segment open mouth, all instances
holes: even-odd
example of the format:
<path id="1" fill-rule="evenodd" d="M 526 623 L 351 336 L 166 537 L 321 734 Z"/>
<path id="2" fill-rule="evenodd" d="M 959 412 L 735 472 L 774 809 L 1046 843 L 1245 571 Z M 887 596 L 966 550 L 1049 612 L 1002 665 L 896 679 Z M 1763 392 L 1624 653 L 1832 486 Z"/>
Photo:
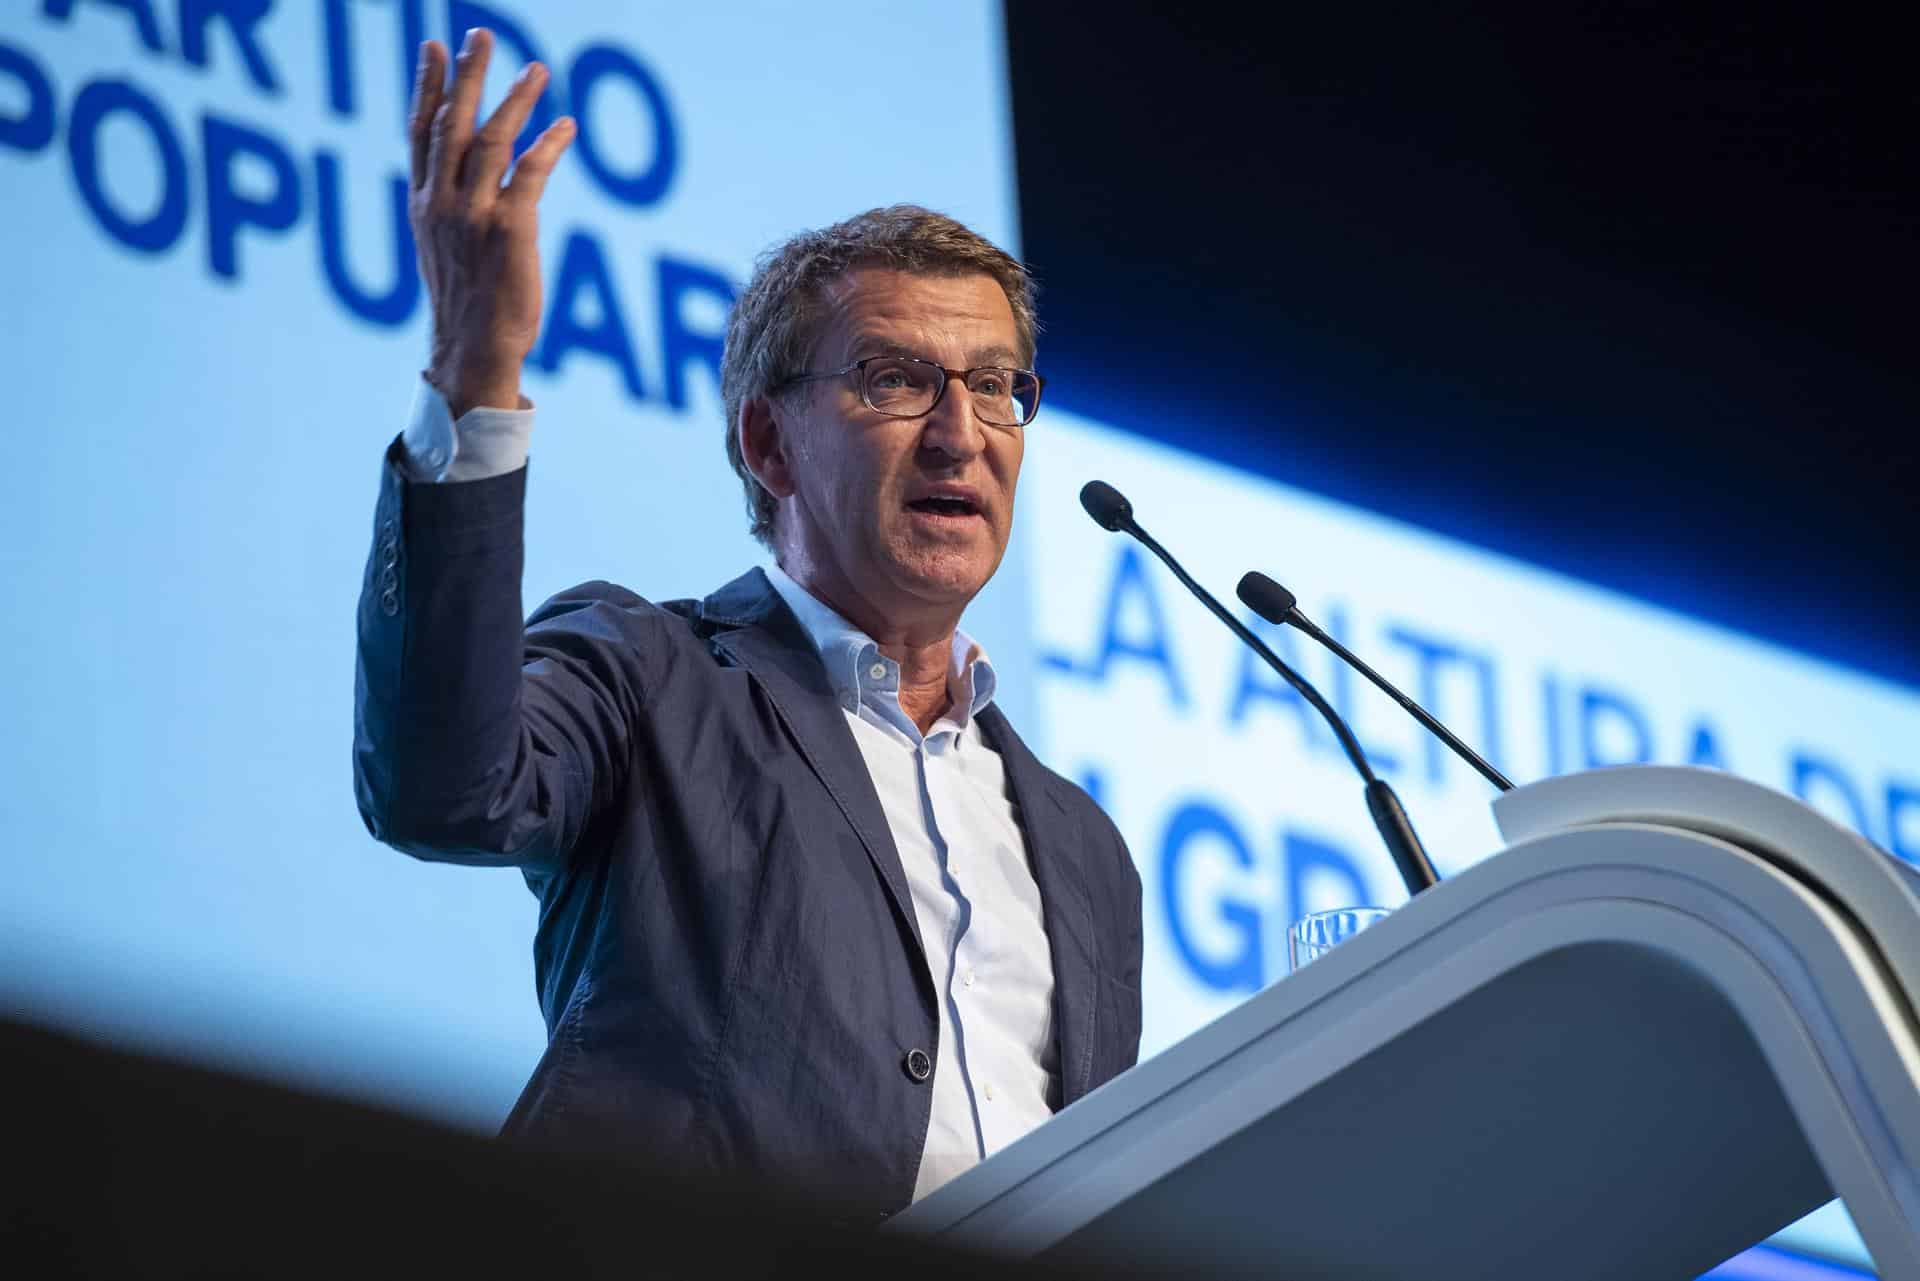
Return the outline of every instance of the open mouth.
<path id="1" fill-rule="evenodd" d="M 910 501 L 907 505 L 910 510 L 931 515 L 950 518 L 960 518 L 977 516 L 981 514 L 978 505 L 965 498 L 938 496 Z"/>

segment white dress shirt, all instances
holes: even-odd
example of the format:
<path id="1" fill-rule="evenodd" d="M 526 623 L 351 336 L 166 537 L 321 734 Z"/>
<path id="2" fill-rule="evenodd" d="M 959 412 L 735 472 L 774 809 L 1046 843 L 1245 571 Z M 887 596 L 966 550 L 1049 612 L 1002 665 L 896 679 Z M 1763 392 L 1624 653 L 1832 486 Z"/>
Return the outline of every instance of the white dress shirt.
<path id="1" fill-rule="evenodd" d="M 899 703 L 900 668 L 866 635 L 774 565 L 767 576 L 809 635 L 826 669 L 881 803 L 907 879 L 927 962 L 940 1000 L 931 1115 L 914 1194 L 916 1200 L 1051 1117 L 1060 1100 L 1060 1077 L 1053 1023 L 1053 976 L 1039 893 L 1009 793 L 1002 760 L 981 734 L 976 717 L 992 698 L 995 674 L 983 651 L 963 632 L 955 632 L 948 682 L 951 707 L 923 736 Z M 529 402 L 520 410 L 474 409 L 454 423 L 445 399 L 422 378 L 403 446 L 411 479 L 429 483 L 477 480 L 515 470 L 526 462 L 534 414 Z"/>

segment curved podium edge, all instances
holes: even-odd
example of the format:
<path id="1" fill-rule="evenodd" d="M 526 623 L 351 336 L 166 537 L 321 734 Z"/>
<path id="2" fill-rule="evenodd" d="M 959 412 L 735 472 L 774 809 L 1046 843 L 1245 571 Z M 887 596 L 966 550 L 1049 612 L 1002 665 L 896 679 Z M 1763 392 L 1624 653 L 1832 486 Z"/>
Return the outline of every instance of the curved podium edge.
<path id="1" fill-rule="evenodd" d="M 1844 1197 L 1878 1264 L 1891 1275 L 1920 1275 L 1912 1170 L 1920 1136 L 1920 1042 L 1905 994 L 1843 914 L 1780 866 L 1716 837 L 1654 825 L 1599 823 L 1532 838 L 1436 887 L 1307 969 L 1272 984 L 1239 1007 L 1107 1085 L 892 1220 L 888 1230 L 955 1236 L 979 1247 L 1022 1255 L 1044 1251 L 1268 1113 L 1279 1111 L 1350 1064 L 1446 1012 L 1471 993 L 1549 952 L 1587 942 L 1632 943 L 1684 958 L 1736 1008 L 1784 1093 L 1830 1185 Z M 1648 1046 L 1652 1062 L 1668 1047 Z"/>

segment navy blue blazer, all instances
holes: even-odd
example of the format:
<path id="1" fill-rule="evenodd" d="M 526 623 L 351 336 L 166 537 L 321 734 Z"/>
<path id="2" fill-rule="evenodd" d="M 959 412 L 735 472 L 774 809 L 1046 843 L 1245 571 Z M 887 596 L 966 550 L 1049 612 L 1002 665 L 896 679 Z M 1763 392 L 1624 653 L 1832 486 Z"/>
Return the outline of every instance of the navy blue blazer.
<path id="1" fill-rule="evenodd" d="M 656 605 L 614 584 L 592 582 L 555 596 L 523 624 L 520 597 L 525 470 L 467 484 L 411 485 L 388 455 L 359 609 L 354 764 L 358 807 L 374 837 L 420 859 L 519 867 L 540 903 L 534 955 L 549 1044 L 504 1131 L 540 1143 L 614 1150 L 647 1162 L 768 1181 L 868 1218 L 909 1203 L 929 1123 L 932 1084 L 916 1051 L 937 1059 L 937 1000 L 903 869 L 866 767 L 810 638 L 758 569 L 704 598 Z M 979 723 L 1001 756 L 1041 897 L 1051 954 L 1063 1106 L 1135 1063 L 1141 1026 L 1141 883 L 1118 830 L 1082 790 L 1040 764 L 995 707 Z"/>

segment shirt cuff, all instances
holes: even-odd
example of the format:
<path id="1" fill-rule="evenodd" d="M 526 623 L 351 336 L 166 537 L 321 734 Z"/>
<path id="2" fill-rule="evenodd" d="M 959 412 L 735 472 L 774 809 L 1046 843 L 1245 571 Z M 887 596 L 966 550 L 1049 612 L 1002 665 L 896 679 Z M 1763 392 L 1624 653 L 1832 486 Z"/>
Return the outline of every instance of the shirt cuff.
<path id="1" fill-rule="evenodd" d="M 467 411 L 456 423 L 444 395 L 422 374 L 417 387 L 409 422 L 401 438 L 407 479 L 415 483 L 452 483 L 488 479 L 520 469 L 527 463 L 534 417 L 534 404 L 522 394 L 518 410 L 478 407 Z"/>

